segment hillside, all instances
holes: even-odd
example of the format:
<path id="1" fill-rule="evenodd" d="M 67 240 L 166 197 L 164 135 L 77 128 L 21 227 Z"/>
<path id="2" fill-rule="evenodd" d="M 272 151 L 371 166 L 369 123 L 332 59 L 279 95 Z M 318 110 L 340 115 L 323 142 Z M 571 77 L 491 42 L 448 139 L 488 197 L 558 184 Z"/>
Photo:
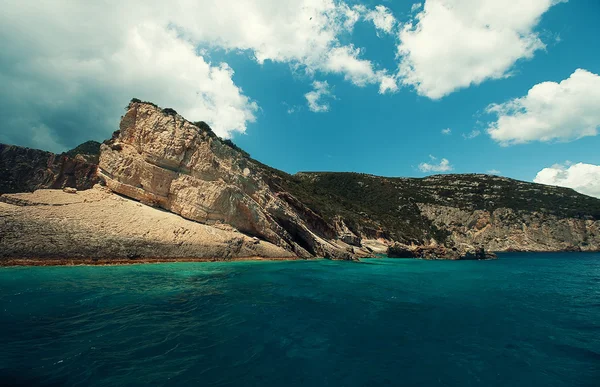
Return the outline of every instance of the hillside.
<path id="1" fill-rule="evenodd" d="M 503 208 L 510 208 L 516 212 L 529 213 L 535 212 L 560 218 L 570 218 L 586 220 L 600 220 L 600 200 L 595 198 L 580 194 L 571 189 L 525 182 L 491 175 L 473 174 L 458 174 L 438 175 L 421 178 L 393 178 L 354 173 L 314 172 L 306 172 L 282 178 L 279 182 L 283 188 L 289 191 L 328 219 L 343 214 L 349 224 L 369 224 L 364 220 L 370 220 L 384 228 L 395 240 L 420 241 L 432 236 L 439 241 L 444 241 L 449 232 L 437 228 L 421 215 L 420 204 L 452 207 L 467 211 L 481 210 L 491 212 Z"/>
<path id="2" fill-rule="evenodd" d="M 469 174 L 436 175 L 424 178 L 393 178 L 354 173 L 306 172 L 290 175 L 256 161 L 232 142 L 218 138 L 205 122 L 188 122 L 174 110 L 134 99 L 129 105 L 118 130 L 100 146 L 98 171 L 84 176 L 75 182 L 57 178 L 63 170 L 44 167 L 53 156 L 39 151 L 2 148 L 0 166 L 3 176 L 22 176 L 21 184 L 3 185 L 1 192 L 68 186 L 87 189 L 98 179 L 115 193 L 177 214 L 186 219 L 212 226 L 226 225 L 247 235 L 279 247 L 299 257 L 325 257 L 341 259 L 353 259 L 384 253 L 397 256 L 452 259 L 489 257 L 484 251 L 600 251 L 600 200 L 577 193 L 569 189 L 524 182 L 496 176 Z M 83 163 L 82 152 L 94 158 L 98 147 L 92 141 L 58 158 L 67 164 Z M 37 176 L 42 172 L 44 179 L 35 178 L 35 184 L 23 184 L 26 175 Z"/>

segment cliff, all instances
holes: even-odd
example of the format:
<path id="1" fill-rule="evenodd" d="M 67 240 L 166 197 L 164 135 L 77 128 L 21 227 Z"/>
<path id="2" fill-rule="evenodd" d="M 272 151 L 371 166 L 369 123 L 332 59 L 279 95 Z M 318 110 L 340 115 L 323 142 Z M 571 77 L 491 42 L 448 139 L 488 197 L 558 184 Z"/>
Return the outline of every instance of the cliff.
<path id="1" fill-rule="evenodd" d="M 96 174 L 96 164 L 75 153 L 72 157 L 66 154 L 59 155 L 49 152 L 15 146 L 0 144 L 0 193 L 29 192 L 43 188 L 58 188 L 71 187 L 79 189 L 89 189 L 97 182 Z"/>
<path id="2" fill-rule="evenodd" d="M 204 122 L 190 123 L 171 109 L 162 109 L 153 104 L 132 99 L 116 133 L 99 147 L 97 143 L 87 143 L 63 155 L 9 146 L 0 147 L 1 193 L 68 187 L 88 189 L 98 181 L 107 188 L 97 188 L 72 195 L 57 191 L 36 191 L 32 196 L 0 195 L 0 249 L 5 257 L 33 256 L 106 258 L 111 257 L 223 258 L 261 257 L 354 259 L 382 254 L 394 257 L 413 257 L 429 259 L 486 259 L 495 257 L 489 251 L 600 251 L 600 200 L 563 188 L 547 186 L 487 175 L 442 175 L 423 178 L 392 178 L 353 173 L 308 172 L 289 175 L 254 160 L 230 141 L 218 138 Z M 180 228 L 199 229 L 190 240 L 180 236 Z M 111 205 L 114 201 L 127 203 L 126 211 Z M 98 229 L 96 219 L 103 219 Z M 170 217 L 167 223 L 161 215 Z"/>
<path id="3" fill-rule="evenodd" d="M 317 256 L 331 258 L 350 259 L 358 255 L 369 256 L 369 251 L 359 246 L 352 246 L 337 237 L 335 225 L 327 222 L 319 215 L 287 192 L 273 189 L 269 184 L 273 171 L 250 158 L 231 144 L 217 138 L 207 125 L 202 123 L 193 124 L 187 121 L 170 109 L 161 109 L 151 104 L 134 102 L 130 106 L 113 138 L 102 145 L 99 166 L 99 175 L 110 190 L 153 206 L 160 207 L 188 219 L 209 225 L 228 224 L 245 234 L 262 239 L 305 258 Z"/>

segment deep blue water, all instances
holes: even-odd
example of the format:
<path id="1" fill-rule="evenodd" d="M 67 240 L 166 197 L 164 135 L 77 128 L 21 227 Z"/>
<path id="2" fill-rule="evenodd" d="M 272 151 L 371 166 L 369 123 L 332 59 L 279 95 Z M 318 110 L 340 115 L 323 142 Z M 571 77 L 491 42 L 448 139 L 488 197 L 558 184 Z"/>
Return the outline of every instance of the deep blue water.
<path id="1" fill-rule="evenodd" d="M 332 386 L 600 386 L 600 254 L 503 254 L 498 261 L 434 261 L 377 259 L 358 263 L 323 261 L 195 263 L 101 267 L 41 267 L 0 269 L 0 382 L 39 385 L 81 385 Z"/>

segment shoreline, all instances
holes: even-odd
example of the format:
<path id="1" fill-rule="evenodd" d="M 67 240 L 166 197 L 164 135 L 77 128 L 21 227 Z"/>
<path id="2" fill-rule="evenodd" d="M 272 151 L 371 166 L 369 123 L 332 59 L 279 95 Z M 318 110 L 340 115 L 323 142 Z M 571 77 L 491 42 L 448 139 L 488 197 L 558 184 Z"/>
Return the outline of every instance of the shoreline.
<path id="1" fill-rule="evenodd" d="M 0 258 L 0 267 L 26 267 L 49 266 L 119 266 L 139 264 L 149 264 L 203 262 L 225 262 L 248 261 L 285 261 L 308 260 L 315 260 L 319 258 L 307 259 L 296 257 L 247 257 L 225 258 L 197 258 L 191 257 L 189 258 Z"/>
<path id="2" fill-rule="evenodd" d="M 206 258 L 190 257 L 168 258 L 147 257 L 145 258 L 16 258 L 0 257 L 0 268 L 7 267 L 27 267 L 50 266 L 120 266 L 142 264 L 187 263 L 196 262 L 227 262 L 250 261 L 312 261 L 326 259 L 319 257 L 310 258 L 290 257 L 267 257 L 251 256 L 249 257 L 219 258 Z M 595 250 L 591 251 L 580 251 L 564 250 L 562 251 L 504 251 L 494 252 L 497 254 L 506 254 L 539 253 L 543 254 L 560 253 L 600 253 L 600 251 Z M 456 260 L 442 259 L 410 258 L 392 258 L 400 260 L 406 259 L 431 260 L 464 261 L 460 259 Z M 365 257 L 362 259 L 371 259 L 388 258 L 390 257 Z M 488 261 L 497 260 L 498 258 L 482 259 L 481 261 Z"/>

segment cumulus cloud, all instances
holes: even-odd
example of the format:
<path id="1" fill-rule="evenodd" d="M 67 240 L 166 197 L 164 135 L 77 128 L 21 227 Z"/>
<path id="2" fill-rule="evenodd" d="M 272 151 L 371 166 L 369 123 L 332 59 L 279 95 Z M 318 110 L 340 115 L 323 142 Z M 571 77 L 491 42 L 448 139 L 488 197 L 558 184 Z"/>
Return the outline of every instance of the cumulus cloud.
<path id="1" fill-rule="evenodd" d="M 380 84 L 388 81 L 387 71 L 378 68 L 372 61 L 362 58 L 362 51 L 351 44 L 342 44 L 340 38 L 346 38 L 363 13 L 369 15 L 371 11 L 363 6 L 350 7 L 342 1 L 326 0 L 252 0 L 241 2 L 234 0 L 213 0 L 196 4 L 192 2 L 185 2 L 185 12 L 173 11 L 165 11 L 173 16 L 169 19 L 178 26 L 184 35 L 194 40 L 229 49 L 250 51 L 260 64 L 268 60 L 275 62 L 288 63 L 294 67 L 303 69 L 309 73 L 321 72 L 341 74 L 348 80 L 361 87 L 370 84 Z"/>
<path id="2" fill-rule="evenodd" d="M 487 174 L 498 175 L 501 173 L 500 171 L 495 169 L 491 169 L 486 172 Z"/>
<path id="3" fill-rule="evenodd" d="M 534 30 L 541 17 L 549 8 L 562 0 L 426 0 L 423 10 L 416 15 L 414 19 L 404 25 L 399 34 L 400 42 L 397 49 L 400 60 L 398 73 L 404 85 L 412 86 L 421 95 L 434 99 L 439 99 L 459 89 L 479 84 L 488 79 L 496 79 L 508 77 L 516 61 L 533 57 L 536 51 L 544 49 L 545 45 Z"/>
<path id="4" fill-rule="evenodd" d="M 436 163 L 437 158 L 431 155 L 429 164 L 424 162 L 419 164 L 418 169 L 422 172 L 445 172 L 452 171 L 453 167 L 450 163 L 448 159 L 442 158 L 439 163 Z"/>
<path id="5" fill-rule="evenodd" d="M 600 198 L 600 166 L 591 164 L 580 163 L 574 164 L 566 163 L 564 164 L 557 164 L 550 167 L 542 169 L 535 177 L 534 182 L 543 184 L 559 186 L 571 188 L 583 194 Z"/>
<path id="6" fill-rule="evenodd" d="M 441 129 L 441 133 L 444 135 L 449 135 L 451 134 L 451 130 L 450 128 L 446 128 L 442 130 Z"/>
<path id="7" fill-rule="evenodd" d="M 392 32 L 396 24 L 396 20 L 390 10 L 386 7 L 381 5 L 377 5 L 374 10 L 367 12 L 364 19 L 372 21 L 376 28 L 376 29 L 389 34 Z"/>
<path id="8" fill-rule="evenodd" d="M 597 135 L 600 124 L 600 76 L 579 68 L 568 78 L 559 83 L 553 82 L 543 82 L 532 87 L 524 97 L 514 99 L 501 104 L 493 104 L 487 107 L 487 111 L 497 115 L 497 120 L 489 125 L 488 132 L 493 139 L 503 145 L 519 144 L 534 141 L 571 141 L 584 137 Z"/>
<path id="9" fill-rule="evenodd" d="M 267 61 L 289 64 L 293 71 L 303 71 L 312 76 L 317 73 L 338 74 L 358 86 L 377 85 L 382 93 L 397 90 L 395 78 L 364 57 L 362 51 L 349 43 L 350 33 L 361 14 L 343 2 L 331 0 L 208 0 L 200 2 L 176 0 L 168 4 L 138 0 L 128 1 L 127 8 L 136 12 L 127 12 L 107 0 L 76 2 L 65 0 L 38 3 L 33 7 L 27 2 L 7 0 L 0 15 L 0 38 L 4 43 L 0 55 L 0 112 L 3 117 L 2 141 L 32 146 L 42 143 L 44 148 L 60 151 L 89 139 L 104 139 L 116 128 L 120 114 L 130 98 L 135 97 L 173 108 L 189 119 L 207 121 L 221 137 L 245 131 L 249 123 L 255 120 L 259 101 L 253 101 L 235 82 L 234 70 L 226 63 L 211 62 L 209 54 L 215 47 L 239 52 L 260 63 Z M 33 141 L 44 136 L 55 141 Z"/>
<path id="10" fill-rule="evenodd" d="M 335 98 L 332 94 L 331 90 L 327 81 L 319 82 L 321 81 L 314 81 L 313 86 L 314 90 L 305 94 L 308 105 L 310 111 L 319 113 L 320 112 L 325 112 L 329 111 L 330 107 L 329 103 L 326 99 Z"/>
<path id="11" fill-rule="evenodd" d="M 351 45 L 332 49 L 328 54 L 327 60 L 323 65 L 323 71 L 334 73 L 339 73 L 344 74 L 344 78 L 350 81 L 354 84 L 361 87 L 370 84 L 380 84 L 380 93 L 382 94 L 388 91 L 397 91 L 397 86 L 396 81 L 384 71 L 375 71 L 371 62 L 367 60 L 358 59 L 360 55 L 360 50 Z"/>

